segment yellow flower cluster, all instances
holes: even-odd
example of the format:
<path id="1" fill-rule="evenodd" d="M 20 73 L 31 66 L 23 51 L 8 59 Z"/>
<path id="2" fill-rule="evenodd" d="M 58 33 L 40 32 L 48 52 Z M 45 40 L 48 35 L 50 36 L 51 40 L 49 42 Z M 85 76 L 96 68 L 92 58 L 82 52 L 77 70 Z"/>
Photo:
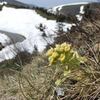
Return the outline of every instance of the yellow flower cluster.
<path id="1" fill-rule="evenodd" d="M 71 48 L 71 44 L 67 44 L 66 42 L 63 43 L 59 45 L 58 43 L 55 47 L 56 48 L 52 48 L 48 50 L 46 55 L 49 57 L 49 62 L 50 64 L 48 65 L 51 65 L 57 62 L 58 61 L 62 63 L 66 62 L 64 63 L 68 62 L 71 63 L 71 61 L 75 62 L 76 64 L 76 61 L 83 62 L 84 62 L 84 61 L 83 57 L 80 56 L 77 51 L 76 51 Z"/>
<path id="2" fill-rule="evenodd" d="M 58 44 L 54 47 L 56 48 L 53 48 L 49 49 L 46 55 L 49 57 L 50 65 L 51 65 L 57 61 L 58 60 L 62 62 L 65 60 L 66 56 L 65 54 L 70 51 L 71 47 L 71 45 L 66 43 L 62 43 L 61 45 Z"/>

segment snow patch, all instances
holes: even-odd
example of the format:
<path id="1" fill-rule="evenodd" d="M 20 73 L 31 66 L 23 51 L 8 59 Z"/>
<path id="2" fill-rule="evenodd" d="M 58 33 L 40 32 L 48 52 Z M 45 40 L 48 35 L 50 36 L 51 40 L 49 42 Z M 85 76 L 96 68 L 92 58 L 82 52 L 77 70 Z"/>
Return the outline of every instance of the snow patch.
<path id="1" fill-rule="evenodd" d="M 81 21 L 83 17 L 84 12 L 85 14 L 84 7 L 86 7 L 82 5 L 80 8 L 80 11 L 78 15 L 76 15 L 76 16 L 79 22 L 80 21 Z"/>
<path id="2" fill-rule="evenodd" d="M 84 14 L 85 13 L 83 4 L 80 8 L 80 14 Z"/>
<path id="3" fill-rule="evenodd" d="M 11 42 L 9 37 L 5 35 L 0 33 L 0 43 L 4 46 L 5 46 Z"/>
<path id="4" fill-rule="evenodd" d="M 7 2 L 3 1 L 5 2 L 0 2 L 0 5 L 7 5 Z"/>

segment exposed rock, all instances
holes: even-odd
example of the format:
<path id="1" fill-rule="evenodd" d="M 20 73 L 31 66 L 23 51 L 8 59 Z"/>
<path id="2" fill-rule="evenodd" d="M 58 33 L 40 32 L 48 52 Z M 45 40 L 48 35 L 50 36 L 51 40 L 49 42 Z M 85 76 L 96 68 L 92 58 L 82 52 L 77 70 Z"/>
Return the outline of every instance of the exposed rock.
<path id="1" fill-rule="evenodd" d="M 1 44 L 3 43 L 0 43 L 0 51 L 5 47 Z"/>

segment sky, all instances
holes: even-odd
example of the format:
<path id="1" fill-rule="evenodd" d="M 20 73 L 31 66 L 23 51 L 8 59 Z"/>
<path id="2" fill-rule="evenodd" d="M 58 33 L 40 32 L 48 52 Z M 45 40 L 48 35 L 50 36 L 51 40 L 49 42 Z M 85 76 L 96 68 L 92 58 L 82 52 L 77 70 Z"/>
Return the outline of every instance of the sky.
<path id="1" fill-rule="evenodd" d="M 91 2 L 92 1 L 97 1 L 95 2 L 99 1 L 100 1 L 100 0 L 18 0 L 16 1 L 21 1 L 22 2 L 31 4 L 43 7 L 48 8 L 59 5 L 63 4 L 67 3 L 65 4 L 70 3 L 83 2 L 87 2 L 87 1 Z"/>

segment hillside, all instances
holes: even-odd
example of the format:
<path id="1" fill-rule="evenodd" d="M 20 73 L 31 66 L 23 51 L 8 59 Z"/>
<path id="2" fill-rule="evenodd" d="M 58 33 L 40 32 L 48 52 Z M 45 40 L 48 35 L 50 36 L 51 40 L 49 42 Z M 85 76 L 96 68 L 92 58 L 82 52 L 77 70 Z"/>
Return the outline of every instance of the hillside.
<path id="1" fill-rule="evenodd" d="M 33 53 L 34 51 L 34 47 L 36 47 L 39 52 L 41 52 L 45 49 L 48 44 L 52 44 L 54 41 L 54 37 L 56 37 L 56 28 L 58 23 L 57 23 L 55 19 L 53 20 L 49 18 L 49 19 L 43 16 L 44 13 L 41 10 L 38 10 L 39 11 L 41 11 L 43 13 L 42 16 L 40 12 L 40 15 L 38 11 L 38 14 L 36 9 L 34 9 L 18 9 L 10 7 L 3 6 L 2 11 L 0 11 L 0 30 L 10 32 L 12 33 L 16 33 L 25 37 L 26 38 L 23 42 L 19 42 L 13 45 L 10 45 L 4 48 L 0 52 L 0 57 L 1 55 L 0 61 L 2 61 L 6 59 L 11 59 L 17 55 L 17 52 L 28 51 L 26 52 Z M 63 23 L 64 25 L 63 29 L 65 30 L 63 31 L 67 31 L 67 28 L 70 29 L 72 25 L 72 24 L 67 23 Z M 14 53 L 14 54 L 12 53 L 13 51 Z M 18 50 L 15 49 L 17 48 Z M 9 51 L 9 55 L 8 53 Z M 7 16 L 9 17 L 6 17 Z M 4 52 L 6 53 L 3 53 Z M 7 56 L 4 56 L 5 55 Z"/>
<path id="2" fill-rule="evenodd" d="M 27 4 L 14 0 L 0 0 L 1 5 L 3 2 L 6 2 L 6 6 L 11 6 L 9 7 L 13 6 L 11 7 L 22 8 L 33 8 L 35 6 Z"/>
<path id="3" fill-rule="evenodd" d="M 77 45 L 78 47 L 78 48 L 84 45 L 85 46 L 87 45 L 85 44 L 86 40 L 89 44 L 92 44 L 92 46 L 95 45 L 95 44 L 100 42 L 100 4 L 98 3 L 92 3 L 94 4 L 89 4 L 85 6 L 84 10 L 85 14 L 84 13 L 83 18 L 81 22 L 80 21 L 80 25 L 79 23 L 75 21 L 76 22 L 76 26 L 73 26 L 64 36 L 64 34 L 61 36 L 57 38 L 57 43 L 60 43 L 61 41 L 63 42 L 65 41 L 70 42 L 74 45 Z M 91 43 L 92 41 L 93 43 L 93 44 Z"/>
<path id="4" fill-rule="evenodd" d="M 37 8 L 31 9 L 21 9 L 23 8 L 18 9 L 11 7 L 4 6 L 0 12 L 0 43 L 5 45 L 0 51 L 0 66 L 0 100 L 99 100 L 100 98 L 100 3 L 92 3 L 90 4 L 86 4 L 83 8 L 83 5 L 74 6 L 68 6 L 69 12 L 75 12 L 73 16 L 68 16 L 72 23 L 69 23 L 61 19 L 65 18 L 67 20 L 65 16 L 61 16 L 55 15 L 48 13 L 45 9 L 39 10 L 42 8 L 35 9 Z M 21 39 L 13 44 L 11 43 L 10 34 L 13 38 L 13 35 L 15 41 L 16 35 L 24 40 Z M 80 11 L 85 12 L 81 14 L 82 20 L 76 20 L 76 16 Z M 50 57 L 47 56 L 48 49 L 50 49 L 49 52 Z M 70 10 L 76 8 L 75 11 Z M 69 15 L 66 12 L 65 14 Z M 82 11 L 80 8 L 82 7 Z"/>
<path id="5" fill-rule="evenodd" d="M 65 15 L 71 14 L 75 15 L 79 14 L 80 8 L 82 6 L 84 6 L 88 4 L 90 2 L 81 2 L 79 3 L 75 3 L 69 4 L 61 5 L 48 9 L 49 12 L 57 14 L 65 14 L 63 15 L 67 14 Z"/>
<path id="6" fill-rule="evenodd" d="M 47 9 L 45 9 L 36 7 L 37 8 L 31 9 L 21 9 L 23 8 L 18 9 L 11 7 L 3 6 L 2 11 L 0 11 L 0 27 L 1 33 L 3 33 L 8 36 L 8 40 L 3 40 L 1 42 L 2 45 L 4 43 L 9 45 L 5 46 L 0 52 L 0 57 L 1 55 L 0 62 L 5 60 L 12 59 L 19 53 L 25 51 L 32 54 L 36 49 L 37 52 L 41 52 L 45 50 L 45 49 L 53 44 L 58 41 L 63 41 L 63 42 L 68 39 L 69 39 L 69 42 L 74 42 L 72 38 L 74 37 L 75 43 L 78 41 L 77 38 L 78 37 L 75 33 L 71 33 L 70 35 L 70 28 L 72 32 L 74 28 L 79 28 L 78 23 L 80 26 L 83 21 L 81 23 L 82 17 L 84 14 L 83 12 L 87 13 L 87 9 L 86 11 L 85 8 L 88 8 L 88 4 L 87 3 L 83 3 L 87 5 L 85 5 L 84 8 L 82 3 L 81 7 L 80 4 L 76 5 L 76 4 L 69 6 L 67 5 L 66 7 L 70 8 L 69 12 L 74 9 L 75 11 L 76 11 L 74 16 L 73 14 L 73 17 L 70 17 L 70 15 L 66 13 L 68 15 L 69 19 L 65 18 L 67 17 L 51 14 L 45 10 Z M 76 16 L 79 11 L 80 14 L 83 13 L 83 15 L 80 15 L 80 21 L 76 20 Z M 66 22 L 58 22 L 63 20 L 64 21 L 63 19 L 64 17 L 67 21 L 71 20 L 71 23 Z M 95 7 L 91 4 L 90 9 L 92 9 L 94 14 L 95 11 L 96 12 L 93 8 Z M 10 42 L 6 43 L 8 41 L 9 41 L 9 36 L 10 36 L 10 41 L 13 41 L 13 43 L 10 43 L 10 46 L 9 43 Z M 99 7 L 99 3 L 93 3 L 98 7 Z M 67 34 L 68 37 L 67 38 L 65 32 L 69 32 Z M 21 39 L 17 38 L 21 36 Z M 63 36 L 63 31 L 65 35 Z M 74 8 L 72 8 L 73 5 Z M 78 7 L 79 10 L 77 10 Z M 95 16 L 95 15 L 96 14 L 92 15 Z M 11 34 L 15 34 L 13 35 L 11 35 Z M 74 34 L 76 35 L 74 36 L 73 36 Z M 15 43 L 14 45 L 12 44 L 14 43 Z M 78 45 L 80 44 L 78 43 L 77 43 Z M 82 6 L 82 10 L 81 8 Z M 71 28 L 72 26 L 72 30 Z M 10 31 L 11 33 L 10 35 Z M 64 37 L 64 39 L 62 38 Z M 17 47 L 17 51 L 16 49 Z M 8 53 L 9 51 L 9 55 Z M 7 16 L 9 17 L 6 17 Z M 17 27 L 18 26 L 20 27 Z M 19 36 L 18 35 L 19 33 Z M 62 36 L 59 36 L 60 35 Z M 76 37 L 76 40 L 75 38 Z"/>
<path id="7" fill-rule="evenodd" d="M 63 15 L 67 17 L 70 17 L 68 16 L 72 17 L 76 16 L 78 19 L 79 20 L 83 19 L 82 18 L 82 16 L 85 12 L 84 13 L 84 9 L 87 5 L 93 3 L 91 2 L 92 3 L 86 2 L 79 2 L 81 3 L 77 3 L 67 4 L 61 5 L 48 9 L 48 12 L 59 15 Z M 99 1 L 98 3 L 94 2 L 94 3 L 99 4 Z"/>

